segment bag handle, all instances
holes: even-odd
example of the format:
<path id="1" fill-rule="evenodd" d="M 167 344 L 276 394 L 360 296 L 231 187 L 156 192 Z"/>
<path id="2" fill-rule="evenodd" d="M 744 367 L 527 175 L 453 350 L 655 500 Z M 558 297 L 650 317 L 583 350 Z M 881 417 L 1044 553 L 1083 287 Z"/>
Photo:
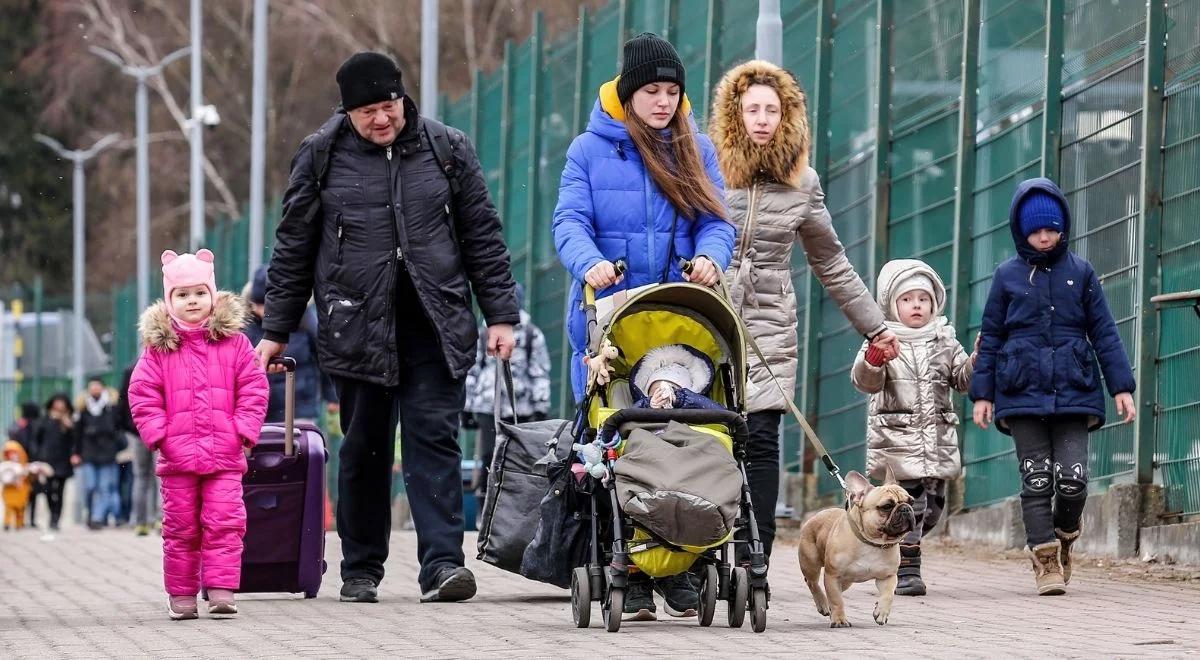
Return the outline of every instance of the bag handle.
<path id="1" fill-rule="evenodd" d="M 507 389 L 509 401 L 511 405 L 513 423 L 518 424 L 516 400 L 511 365 L 510 361 L 495 357 L 496 372 L 493 412 L 496 429 L 499 430 L 502 417 L 501 395 L 504 389 Z"/>
<path id="2" fill-rule="evenodd" d="M 286 368 L 285 383 L 285 411 L 284 428 L 285 456 L 291 456 L 295 454 L 294 431 L 295 391 L 295 380 L 297 364 L 296 359 L 289 357 L 274 357 L 269 360 L 269 365 L 282 365 Z"/>

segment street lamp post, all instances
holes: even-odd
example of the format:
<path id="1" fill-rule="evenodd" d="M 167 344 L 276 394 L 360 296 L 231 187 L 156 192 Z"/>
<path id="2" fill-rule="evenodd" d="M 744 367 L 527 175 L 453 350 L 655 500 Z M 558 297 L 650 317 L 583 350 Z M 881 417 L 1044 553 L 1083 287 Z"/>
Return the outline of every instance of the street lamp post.
<path id="1" fill-rule="evenodd" d="M 84 374 L 83 353 L 85 235 L 84 229 L 85 183 L 84 166 L 86 162 L 117 141 L 119 137 L 115 134 L 109 134 L 103 137 L 88 150 L 70 150 L 63 147 L 57 140 L 37 133 L 35 140 L 53 149 L 60 157 L 73 163 L 73 311 L 74 320 L 72 331 L 72 383 L 74 392 L 82 391 Z"/>
<path id="2" fill-rule="evenodd" d="M 149 256 L 150 242 L 148 138 L 148 100 L 146 82 L 152 76 L 159 75 L 165 66 L 187 54 L 190 49 L 184 48 L 174 51 L 152 66 L 130 66 L 116 54 L 102 48 L 92 46 L 89 50 L 119 68 L 121 72 L 134 78 L 137 83 L 135 101 L 136 114 L 137 152 L 136 167 L 137 189 L 136 194 L 137 220 L 136 224 L 137 242 L 136 268 L 137 272 L 137 309 L 142 310 L 149 306 Z"/>
<path id="3" fill-rule="evenodd" d="M 252 279 L 256 270 L 261 263 L 263 254 L 266 122 L 268 27 L 269 13 L 268 0 L 254 0 L 252 109 L 251 126 L 251 152 L 249 234 L 248 280 Z"/>

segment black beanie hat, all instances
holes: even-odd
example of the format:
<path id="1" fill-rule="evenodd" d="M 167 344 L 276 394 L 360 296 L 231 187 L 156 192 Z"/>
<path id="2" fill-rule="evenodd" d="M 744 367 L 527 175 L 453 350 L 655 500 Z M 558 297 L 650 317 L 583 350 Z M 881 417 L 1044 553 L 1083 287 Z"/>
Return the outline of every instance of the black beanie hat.
<path id="1" fill-rule="evenodd" d="M 353 55 L 342 64 L 337 73 L 336 79 L 340 89 L 343 109 L 349 111 L 362 106 L 389 100 L 395 100 L 405 96 L 401 70 L 391 58 L 384 54 L 373 52 L 360 52 Z"/>
<path id="2" fill-rule="evenodd" d="M 624 44 L 621 74 L 617 84 L 618 99 L 624 104 L 641 86 L 656 82 L 667 82 L 679 84 L 681 93 L 684 89 L 685 71 L 681 59 L 673 46 L 667 41 L 652 33 L 646 32 L 633 37 Z"/>

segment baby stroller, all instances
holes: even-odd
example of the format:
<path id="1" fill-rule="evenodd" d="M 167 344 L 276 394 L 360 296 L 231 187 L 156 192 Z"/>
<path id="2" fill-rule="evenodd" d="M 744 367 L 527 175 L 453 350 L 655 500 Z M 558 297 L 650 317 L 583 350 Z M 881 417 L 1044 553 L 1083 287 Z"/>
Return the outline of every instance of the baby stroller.
<path id="1" fill-rule="evenodd" d="M 609 633 L 619 631 L 630 573 L 639 571 L 657 579 L 690 571 L 700 579 L 699 625 L 711 626 L 718 601 L 726 601 L 728 626 L 741 627 L 748 609 L 754 632 L 765 631 L 768 600 L 767 566 L 754 515 L 744 462 L 748 431 L 743 411 L 746 376 L 746 341 L 741 321 L 723 296 L 712 289 L 688 283 L 670 283 L 617 293 L 600 303 L 611 308 L 598 313 L 594 291 L 586 285 L 584 299 L 590 356 L 608 342 L 619 350 L 619 356 L 611 361 L 612 379 L 605 385 L 590 384 L 582 402 L 575 442 L 585 446 L 599 441 L 610 478 L 597 478 L 589 474 L 575 481 L 581 517 L 588 521 L 590 544 L 587 565 L 576 567 L 571 576 L 572 613 L 576 627 L 589 627 L 592 601 L 600 601 L 603 620 Z M 664 535 L 663 527 L 641 515 L 630 515 L 627 480 L 622 486 L 622 464 L 637 433 L 669 425 L 677 431 L 687 426 L 724 447 L 732 474 L 732 501 L 715 503 L 737 513 L 726 535 L 699 545 L 686 545 Z M 649 350 L 678 343 L 702 352 L 715 368 L 708 396 L 720 405 L 719 409 L 638 408 L 632 405 L 630 370 Z M 679 520 L 669 534 L 692 523 Z"/>

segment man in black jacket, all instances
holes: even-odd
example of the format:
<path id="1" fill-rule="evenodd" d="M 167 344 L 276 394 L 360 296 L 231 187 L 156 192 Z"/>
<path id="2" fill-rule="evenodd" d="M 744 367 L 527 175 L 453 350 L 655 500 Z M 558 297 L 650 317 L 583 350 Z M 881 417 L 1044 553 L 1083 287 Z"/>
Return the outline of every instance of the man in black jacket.
<path id="1" fill-rule="evenodd" d="M 343 549 L 341 600 L 375 603 L 387 556 L 390 527 L 390 482 L 396 426 L 400 423 L 405 481 L 417 532 L 422 602 L 466 600 L 476 594 L 475 577 L 464 567 L 461 474 L 457 430 L 465 399 L 464 377 L 474 361 L 478 333 L 471 305 L 472 289 L 486 320 L 488 352 L 508 359 L 514 344 L 512 325 L 520 321 L 507 247 L 473 145 L 461 132 L 421 116 L 405 93 L 400 70 L 388 56 L 366 52 L 349 57 L 337 73 L 343 108 L 316 133 L 305 140 L 293 160 L 269 271 L 262 340 L 256 348 L 263 366 L 285 349 L 288 335 L 298 328 L 310 295 L 314 294 L 319 316 L 318 355 L 323 369 L 333 378 L 341 406 L 341 422 L 345 437 L 341 448 L 337 526 Z"/>

